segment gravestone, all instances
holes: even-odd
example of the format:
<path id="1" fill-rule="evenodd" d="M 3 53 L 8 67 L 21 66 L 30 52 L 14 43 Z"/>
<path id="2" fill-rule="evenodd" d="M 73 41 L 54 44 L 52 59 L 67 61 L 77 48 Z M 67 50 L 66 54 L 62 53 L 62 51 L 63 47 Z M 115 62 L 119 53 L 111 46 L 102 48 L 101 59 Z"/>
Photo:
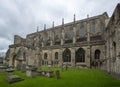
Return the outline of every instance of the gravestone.
<path id="1" fill-rule="evenodd" d="M 21 66 L 21 70 L 22 72 L 26 72 L 26 64 L 22 64 Z"/>
<path id="2" fill-rule="evenodd" d="M 38 70 L 36 71 L 38 75 L 42 75 L 42 70 Z"/>
<path id="3" fill-rule="evenodd" d="M 56 78 L 59 79 L 60 79 L 60 71 L 58 69 L 56 72 Z"/>
<path id="4" fill-rule="evenodd" d="M 53 77 L 53 71 L 46 71 L 46 76 L 50 78 L 51 77 Z"/>
<path id="5" fill-rule="evenodd" d="M 26 76 L 31 77 L 35 77 L 37 73 L 36 70 L 37 72 L 37 68 L 35 66 L 29 65 L 26 67 Z"/>
<path id="6" fill-rule="evenodd" d="M 8 66 L 1 65 L 0 68 L 0 72 L 5 72 L 7 67 Z"/>
<path id="7" fill-rule="evenodd" d="M 19 72 L 21 69 L 21 65 L 19 63 L 16 68 Z"/>

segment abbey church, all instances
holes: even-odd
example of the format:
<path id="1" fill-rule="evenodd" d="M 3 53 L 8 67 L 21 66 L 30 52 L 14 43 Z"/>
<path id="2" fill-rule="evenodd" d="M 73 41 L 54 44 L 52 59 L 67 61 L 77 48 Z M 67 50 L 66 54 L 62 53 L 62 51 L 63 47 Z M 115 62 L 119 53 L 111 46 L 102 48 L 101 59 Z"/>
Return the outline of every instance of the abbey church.
<path id="1" fill-rule="evenodd" d="M 114 72 L 120 74 L 120 4 L 118 4 L 115 9 L 111 17 L 108 16 L 107 12 L 102 13 L 99 15 L 91 17 L 87 16 L 87 18 L 80 20 L 76 20 L 75 15 L 74 16 L 73 21 L 69 23 L 64 23 L 64 19 L 62 19 L 62 23 L 58 26 L 54 26 L 54 21 L 52 27 L 47 29 L 45 24 L 43 30 L 39 31 L 38 30 L 35 32 L 27 35 L 25 39 L 17 35 L 14 36 L 14 44 L 10 45 L 8 50 L 6 54 L 6 60 L 9 66 L 13 66 L 16 67 L 24 64 L 24 65 L 45 66 L 49 66 L 47 65 L 54 66 L 58 66 L 58 67 L 67 65 L 70 67 L 79 67 L 77 66 L 84 67 L 98 67 L 108 72 Z"/>

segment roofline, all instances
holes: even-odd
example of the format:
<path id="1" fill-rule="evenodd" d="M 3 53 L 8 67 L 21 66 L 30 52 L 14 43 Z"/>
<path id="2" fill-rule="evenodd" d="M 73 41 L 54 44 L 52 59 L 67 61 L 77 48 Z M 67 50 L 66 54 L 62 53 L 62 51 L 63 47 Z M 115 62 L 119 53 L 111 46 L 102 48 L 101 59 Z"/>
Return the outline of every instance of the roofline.
<path id="1" fill-rule="evenodd" d="M 90 17 L 89 16 L 89 20 L 95 19 L 99 18 L 99 17 L 104 15 L 104 14 L 109 17 L 107 13 L 108 12 L 105 12 L 99 15 Z M 82 19 L 75 21 L 76 25 L 77 24 L 81 22 L 84 22 L 88 20 L 88 18 L 83 18 L 85 19 Z M 30 36 L 31 35 L 35 35 L 33 34 L 44 32 L 44 30 L 40 30 L 42 31 L 32 33 L 27 35 L 26 37 Z M 74 22 L 68 22 L 70 23 L 65 23 L 64 26 L 65 27 L 73 24 Z M 61 25 L 58 25 L 54 27 L 54 29 L 61 28 L 62 27 L 62 23 Z M 53 27 L 45 29 L 48 31 L 50 30 L 53 30 Z"/>

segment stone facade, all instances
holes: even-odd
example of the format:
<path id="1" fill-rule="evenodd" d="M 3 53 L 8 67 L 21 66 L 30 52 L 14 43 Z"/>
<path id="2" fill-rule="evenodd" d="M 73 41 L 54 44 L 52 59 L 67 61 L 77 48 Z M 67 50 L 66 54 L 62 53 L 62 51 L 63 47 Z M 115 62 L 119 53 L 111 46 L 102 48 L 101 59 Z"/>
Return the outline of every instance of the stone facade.
<path id="1" fill-rule="evenodd" d="M 115 9 L 113 13 L 111 18 L 110 19 L 108 24 L 105 30 L 106 35 L 104 36 L 106 37 L 105 39 L 106 41 L 105 46 L 106 50 L 105 48 L 106 52 L 106 60 L 104 61 L 105 63 L 105 65 L 104 65 L 106 69 L 104 69 L 111 73 L 113 73 L 120 74 L 120 4 L 118 4 Z"/>
<path id="2" fill-rule="evenodd" d="M 7 59 L 9 65 L 11 66 L 12 65 L 16 67 L 19 65 L 26 64 L 26 65 L 45 66 L 49 65 L 54 66 L 62 66 L 66 65 L 74 67 L 78 66 L 87 67 L 102 67 L 102 69 L 104 69 L 108 70 L 108 71 L 116 66 L 120 66 L 118 60 L 119 60 L 118 56 L 120 55 L 119 47 L 120 48 L 119 44 L 120 34 L 120 11 L 119 13 L 120 8 L 119 3 L 112 16 L 113 17 L 109 18 L 106 12 L 97 16 L 91 17 L 88 16 L 86 19 L 80 20 L 76 20 L 74 14 L 73 22 L 68 23 L 64 25 L 64 19 L 62 19 L 62 24 L 59 26 L 54 26 L 54 21 L 52 27 L 53 28 L 46 29 L 46 25 L 44 26 L 44 30 L 40 31 L 37 30 L 37 32 L 30 34 L 27 35 L 25 39 L 24 39 L 17 35 L 14 36 L 14 44 L 9 46 L 9 48 L 6 55 L 6 61 Z M 115 58 L 114 63 L 110 61 Z M 111 67 L 107 66 L 111 64 Z M 114 49 L 113 47 L 114 44 Z"/>

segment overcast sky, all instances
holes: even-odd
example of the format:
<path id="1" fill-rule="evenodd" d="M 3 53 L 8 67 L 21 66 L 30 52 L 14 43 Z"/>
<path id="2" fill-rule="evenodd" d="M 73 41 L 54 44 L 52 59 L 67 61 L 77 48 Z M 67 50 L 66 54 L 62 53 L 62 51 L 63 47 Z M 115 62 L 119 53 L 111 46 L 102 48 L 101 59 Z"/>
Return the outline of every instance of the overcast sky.
<path id="1" fill-rule="evenodd" d="M 37 28 L 37 26 L 39 26 L 39 30 L 41 30 L 43 29 L 43 25 L 46 24 L 47 26 L 47 28 L 52 26 L 52 22 L 54 21 L 55 22 L 55 26 L 61 24 L 62 18 L 64 18 L 65 22 L 65 23 L 73 21 L 73 15 L 76 14 L 76 19 L 78 20 L 86 18 L 87 14 L 89 14 L 89 16 L 93 16 L 101 14 L 104 12 L 107 12 L 110 17 L 112 14 L 118 2 L 120 2 L 120 0 L 0 0 L 0 53 L 1 51 L 5 51 L 7 50 L 9 45 L 12 44 L 13 44 L 14 35 L 19 35 L 25 38 L 27 34 L 34 32 L 36 32 Z"/>

